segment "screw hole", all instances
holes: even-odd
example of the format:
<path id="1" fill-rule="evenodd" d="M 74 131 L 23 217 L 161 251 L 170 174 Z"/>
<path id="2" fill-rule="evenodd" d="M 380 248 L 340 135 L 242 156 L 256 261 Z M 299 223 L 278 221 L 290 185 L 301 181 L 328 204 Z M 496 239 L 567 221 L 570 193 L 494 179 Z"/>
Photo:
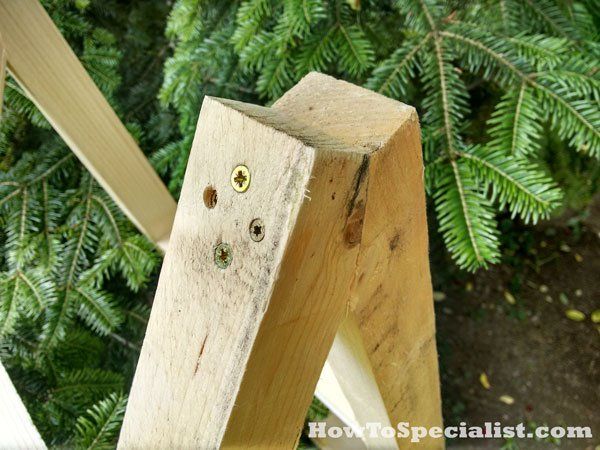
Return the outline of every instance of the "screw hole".
<path id="1" fill-rule="evenodd" d="M 215 207 L 217 203 L 217 192 L 212 186 L 208 186 L 204 191 L 203 196 L 204 203 L 207 208 L 211 209 Z"/>

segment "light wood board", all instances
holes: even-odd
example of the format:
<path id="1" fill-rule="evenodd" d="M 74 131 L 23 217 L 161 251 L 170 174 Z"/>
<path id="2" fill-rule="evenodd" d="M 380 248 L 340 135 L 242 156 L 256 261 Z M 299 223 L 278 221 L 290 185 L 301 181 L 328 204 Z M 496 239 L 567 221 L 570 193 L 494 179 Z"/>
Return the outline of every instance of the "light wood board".
<path id="1" fill-rule="evenodd" d="M 41 5 L 37 0 L 0 0 L 0 30 L 7 54 L 8 69 L 58 133 L 137 227 L 153 241 L 164 247 L 168 239 L 176 207 L 175 202 L 133 139 L 103 96 Z"/>
<path id="2" fill-rule="evenodd" d="M 45 449 L 46 447 L 8 375 L 0 362 L 0 448 L 25 449 Z M 4 85 L 6 73 L 6 56 L 1 35 L 0 36 L 0 120 L 2 111 Z"/>
<path id="3" fill-rule="evenodd" d="M 7 449 L 39 450 L 47 448 L 31 419 L 26 409 L 8 375 L 0 362 L 0 448 Z"/>
<path id="4" fill-rule="evenodd" d="M 239 448 L 291 448 L 298 438 L 305 412 L 339 325 L 343 322 L 347 338 L 339 339 L 344 358 L 333 349 L 329 362 L 338 380 L 353 380 L 339 384 L 355 417 L 364 417 L 365 398 L 370 400 L 366 409 L 388 423 L 408 421 L 421 425 L 441 423 L 430 282 L 427 255 L 427 237 L 418 123 L 414 109 L 351 85 L 320 75 L 310 75 L 270 109 L 207 97 L 203 105 L 169 249 L 166 258 L 121 437 L 120 448 L 175 446 Z M 249 192 L 241 195 L 228 186 L 230 169 L 243 162 L 254 174 Z M 271 246 L 263 254 L 247 235 L 247 223 L 258 215 L 265 221 Z M 220 241 L 229 241 L 234 249 L 233 265 L 224 270 L 215 267 L 211 251 Z M 202 190 L 210 184 L 220 193 L 217 207 L 208 210 L 202 203 Z M 366 442 L 368 448 L 396 448 L 396 442 Z M 442 448 L 443 442 L 428 442 L 424 448 Z"/>
<path id="5" fill-rule="evenodd" d="M 319 74 L 310 74 L 272 106 L 289 112 L 297 122 L 318 125 L 326 134 L 369 151 L 369 163 L 366 170 L 364 188 L 356 201 L 363 202 L 364 208 L 358 220 L 361 225 L 360 237 L 357 241 L 360 249 L 351 296 L 351 313 L 340 329 L 328 361 L 346 397 L 345 402 L 338 401 L 339 405 L 350 404 L 352 411 L 340 411 L 341 416 L 354 416 L 363 427 L 366 421 L 384 421 L 384 410 L 373 390 L 373 384 L 377 384 L 390 423 L 408 422 L 421 426 L 438 426 L 442 423 L 433 303 L 428 254 L 428 242 L 420 133 L 417 115 L 413 108 L 341 81 Z M 423 440 L 418 448 L 443 448 L 443 440 Z M 329 398 L 327 390 L 317 388 L 320 398 Z M 367 444 L 375 448 L 381 448 L 381 443 L 376 440 Z M 417 445 L 400 441 L 402 449 Z M 370 362 L 370 369 L 365 362 L 365 350 Z M 395 448 L 388 441 L 385 448 Z"/>
<path id="6" fill-rule="evenodd" d="M 268 109 L 235 102 L 205 98 L 172 233 L 132 390 L 119 445 L 120 448 L 193 446 L 203 448 L 289 448 L 297 440 L 320 373 L 345 309 L 357 251 L 344 245 L 344 224 L 356 177 L 363 161 L 362 155 L 341 152 L 334 142 L 321 141 L 319 152 L 308 143 L 320 137 L 308 131 L 300 138 L 279 130 L 286 126 L 287 118 Z M 236 193 L 229 184 L 231 170 L 241 162 L 249 167 L 252 181 L 248 192 Z M 213 248 L 222 241 L 231 244 L 234 259 L 227 269 L 219 269 L 213 261 Z M 248 224 L 258 216 L 265 223 L 266 235 L 262 243 L 253 242 L 248 235 Z M 208 185 L 217 190 L 218 203 L 212 210 L 204 206 L 202 193 Z"/>

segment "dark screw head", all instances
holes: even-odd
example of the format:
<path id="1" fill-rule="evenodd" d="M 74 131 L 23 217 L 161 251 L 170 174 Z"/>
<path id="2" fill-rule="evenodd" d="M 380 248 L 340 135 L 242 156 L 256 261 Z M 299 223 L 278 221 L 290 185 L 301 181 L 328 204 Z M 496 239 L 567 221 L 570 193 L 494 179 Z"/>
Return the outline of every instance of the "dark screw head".
<path id="1" fill-rule="evenodd" d="M 259 242 L 263 240 L 265 235 L 265 228 L 264 224 L 262 220 L 257 218 L 252 220 L 249 227 L 249 231 L 251 239 L 256 242 Z"/>

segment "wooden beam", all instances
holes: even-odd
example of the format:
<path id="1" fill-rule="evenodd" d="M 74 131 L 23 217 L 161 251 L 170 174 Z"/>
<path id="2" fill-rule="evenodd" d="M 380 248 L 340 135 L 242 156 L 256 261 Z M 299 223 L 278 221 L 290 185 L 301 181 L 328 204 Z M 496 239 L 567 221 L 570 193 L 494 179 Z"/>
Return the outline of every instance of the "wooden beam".
<path id="1" fill-rule="evenodd" d="M 175 202 L 133 139 L 103 96 L 41 5 L 37 0 L 0 0 L 0 30 L 7 53 L 8 69 L 62 138 L 136 226 L 153 241 L 164 247 L 168 239 L 176 206 Z"/>
<path id="2" fill-rule="evenodd" d="M 17 56 L 11 60 L 12 70 L 18 82 L 87 167 L 138 228 L 150 238 L 164 253 L 168 244 L 168 238 L 175 211 L 174 202 L 159 183 L 157 176 L 140 157 L 141 151 L 125 133 L 114 113 L 108 111 L 109 106 L 99 98 L 98 91 L 75 58 L 72 52 L 41 6 L 33 0 L 0 0 L 0 11 L 5 12 L 0 19 L 0 30 L 18 29 L 19 34 L 12 37 L 11 42 Z M 39 53 L 50 55 L 49 46 L 52 53 L 52 60 Z M 93 114 L 100 108 L 103 114 Z M 88 113 L 80 109 L 88 107 Z M 31 29 L 31 24 L 39 25 Z M 6 57 L 4 50 L 0 55 Z M 68 114 L 71 110 L 77 113 Z"/>
<path id="3" fill-rule="evenodd" d="M 427 237 L 418 123 L 414 109 L 352 85 L 317 74 L 308 76 L 270 109 L 207 97 L 204 101 L 169 248 L 163 268 L 120 439 L 120 448 L 182 446 L 241 448 L 290 448 L 296 443 L 310 399 L 339 325 L 345 323 L 328 361 L 339 383 L 355 418 L 385 423 L 415 419 L 418 424 L 441 423 L 435 347 L 431 345 L 434 330 L 427 252 Z M 239 163 L 247 164 L 252 174 L 251 188 L 243 195 L 229 187 L 229 172 Z M 212 260 L 215 247 L 222 242 L 230 243 L 234 260 L 227 269 L 218 269 Z M 248 238 L 248 223 L 258 216 L 266 223 L 267 237 L 258 246 Z M 201 192 L 209 186 L 217 191 L 217 206 L 209 210 L 202 202 Z M 366 442 L 368 448 L 397 448 L 394 440 L 383 442 Z M 367 398 L 373 405 L 371 419 L 359 409 Z M 396 316 L 379 318 L 378 307 Z M 413 281 L 416 299 L 407 298 Z M 426 448 L 443 448 L 439 441 Z M 378 316 L 379 325 L 368 316 Z M 392 356 L 386 358 L 379 346 Z"/>
<path id="4" fill-rule="evenodd" d="M 299 139 L 286 117 L 267 108 L 205 97 L 190 158 L 170 242 L 132 389 L 120 440 L 119 448 L 160 447 L 290 448 L 297 441 L 315 386 L 343 314 L 357 253 L 344 245 L 343 229 L 356 178 L 363 161 L 361 153 L 343 152 L 331 142 L 307 132 Z M 245 163 L 252 173 L 249 191 L 240 195 L 230 186 L 230 175 L 236 164 Z M 213 262 L 215 248 L 221 241 L 230 244 L 233 256 L 232 265 L 223 270 Z M 263 220 L 266 232 L 263 242 L 253 242 L 249 235 L 249 224 L 255 217 Z M 218 202 L 212 210 L 204 206 L 202 193 L 208 186 L 216 190 Z M 340 271 L 335 277 L 329 267 Z"/>
<path id="5" fill-rule="evenodd" d="M 47 448 L 35 426 L 2 364 L 0 364 L 0 448 L 7 449 L 22 449 L 35 450 Z"/>
<path id="6" fill-rule="evenodd" d="M 342 323 L 337 333 L 318 384 L 316 393 L 320 400 L 328 406 L 341 421 L 357 430 L 365 430 L 368 423 L 379 423 L 382 427 L 392 426 L 368 357 L 368 353 L 364 346 L 359 328 L 354 319 L 354 314 L 349 314 Z M 398 449 L 394 438 L 388 438 L 378 435 L 372 436 L 366 431 L 361 438 L 347 439 L 347 441 L 361 441 L 365 448 L 380 449 Z"/>
<path id="7" fill-rule="evenodd" d="M 0 448 L 23 449 L 47 449 L 8 375 L 1 363 L 0 365 Z M 6 54 L 3 44 L 2 37 L 0 34 L 0 116 L 2 112 L 3 93 L 6 71 Z"/>
<path id="8" fill-rule="evenodd" d="M 176 205 L 135 143 L 102 96 L 40 5 L 33 0 L 0 0 L 0 30 L 10 38 L 7 44 L 9 69 L 69 145 L 140 230 L 165 250 Z M 372 345 L 370 361 L 377 364 L 376 348 L 396 348 L 395 358 L 412 357 L 399 382 L 393 368 L 375 367 L 372 373 L 379 387 L 391 383 L 390 392 L 382 394 L 387 408 L 403 410 L 403 403 L 395 398 L 403 397 L 414 379 L 423 381 L 422 385 L 430 395 L 416 394 L 416 411 L 430 411 L 433 422 L 438 422 L 439 412 L 426 406 L 430 403 L 439 405 L 434 342 L 432 338 L 434 333 L 429 288 L 421 289 L 415 297 L 404 301 L 411 314 L 401 311 L 406 320 L 394 319 L 398 304 L 391 300 L 383 301 L 379 294 L 373 292 L 371 284 L 356 287 L 354 306 L 356 317 L 348 319 L 360 323 L 361 336 Z M 375 146 L 389 138 L 388 120 L 360 122 L 363 111 L 345 106 L 336 111 L 341 114 L 356 113 L 351 125 L 325 121 L 321 126 L 346 145 Z M 395 327 L 414 324 L 413 318 L 427 318 L 425 324 L 416 331 L 408 327 L 401 337 L 391 332 L 380 335 L 381 324 L 378 319 L 369 325 L 369 309 L 381 303 L 379 314 L 388 318 L 387 327 L 391 330 Z M 428 270 L 417 269 L 420 279 L 397 279 L 398 283 L 383 283 L 386 291 L 393 293 L 397 287 L 406 289 L 415 282 L 428 287 Z M 420 245 L 412 256 L 421 258 L 426 249 L 426 236 L 423 216 L 419 235 L 408 225 L 407 235 L 415 234 Z M 302 119 L 311 121 L 326 110 L 331 118 L 333 110 L 318 108 L 327 102 L 316 102 L 313 112 Z M 418 200 L 422 198 L 422 184 L 417 183 L 402 191 Z M 392 240 L 398 239 L 396 230 L 377 225 L 373 228 Z M 301 85 L 325 98 L 334 91 L 314 90 L 308 77 Z M 350 415 L 361 409 L 359 403 L 345 399 L 338 401 L 343 407 L 354 402 L 354 411 L 345 411 Z M 299 92 L 298 88 L 276 104 L 275 109 L 284 105 Z M 389 263 L 386 273 L 393 273 L 404 264 Z M 392 204 L 395 212 L 404 204 L 399 196 Z M 360 252 L 366 264 L 374 258 L 365 250 Z M 360 390 L 355 386 L 347 395 L 352 399 Z M 349 376 L 349 370 L 337 369 L 339 375 Z M 423 351 L 410 350 L 418 347 L 415 342 L 422 342 Z M 430 374 L 424 381 L 420 374 L 421 369 Z M 411 154 L 420 154 L 418 142 L 415 148 Z M 421 164 L 419 160 L 411 163 L 414 169 Z M 288 113 L 298 119 L 293 107 Z M 393 357 L 385 357 L 386 361 L 393 361 Z M 364 386 L 366 392 L 373 387 Z"/>
<path id="9" fill-rule="evenodd" d="M 419 123 L 414 109 L 365 90 L 320 74 L 310 74 L 272 106 L 284 110 L 299 122 L 319 125 L 323 132 L 347 143 L 370 149 L 363 190 L 357 198 L 364 210 L 360 217 L 361 231 L 357 244 L 360 248 L 351 298 L 350 313 L 341 328 L 328 360 L 346 398 L 342 400 L 338 394 L 340 415 L 352 415 L 362 422 L 379 420 L 385 413 L 373 391 L 373 380 L 378 387 L 390 423 L 408 422 L 422 426 L 439 426 L 442 422 L 431 281 L 429 272 L 427 227 Z M 443 440 L 421 441 L 421 448 L 443 448 Z M 415 444 L 399 441 L 402 448 L 412 448 Z M 327 392 L 318 389 L 320 399 L 328 397 Z M 365 407 L 365 398 L 372 398 L 369 407 Z M 343 411 L 344 405 L 350 404 L 352 411 Z"/>

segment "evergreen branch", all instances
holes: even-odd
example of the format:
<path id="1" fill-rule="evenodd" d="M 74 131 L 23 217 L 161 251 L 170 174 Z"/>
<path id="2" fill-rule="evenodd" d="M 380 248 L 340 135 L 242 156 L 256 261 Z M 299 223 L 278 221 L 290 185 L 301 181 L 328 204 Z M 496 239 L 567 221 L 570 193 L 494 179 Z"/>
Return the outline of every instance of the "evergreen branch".
<path id="1" fill-rule="evenodd" d="M 68 152 L 67 154 L 50 167 L 41 174 L 33 179 L 32 181 L 28 183 L 30 185 L 38 182 L 44 179 L 46 179 L 74 157 L 74 155 L 72 152 Z"/>
<path id="2" fill-rule="evenodd" d="M 13 197 L 21 193 L 25 189 L 35 184 L 40 181 L 47 179 L 51 175 L 60 168 L 74 156 L 70 151 L 66 156 L 62 158 L 54 164 L 39 175 L 30 180 L 23 183 L 9 182 L 3 182 L 2 185 L 7 186 L 18 186 L 18 189 L 16 189 L 6 196 L 0 200 L 0 206 L 1 206 Z"/>
<path id="3" fill-rule="evenodd" d="M 265 66 L 257 82 L 257 87 L 261 96 L 273 99 L 282 95 L 286 88 L 291 85 L 293 81 L 290 68 L 290 61 L 285 58 L 276 58 Z"/>
<path id="4" fill-rule="evenodd" d="M 42 179 L 42 199 L 43 221 L 43 237 L 46 248 L 47 256 L 47 261 L 48 266 L 54 266 L 54 242 L 51 233 L 50 204 L 49 199 L 48 188 L 48 184 L 47 179 Z"/>
<path id="5" fill-rule="evenodd" d="M 454 175 L 461 206 L 466 228 L 468 232 L 469 239 L 471 243 L 471 247 L 473 250 L 478 264 L 482 264 L 484 261 L 478 244 L 475 238 L 475 234 L 467 200 L 465 196 L 465 190 L 461 176 L 456 161 L 452 160 L 450 162 Z"/>
<path id="6" fill-rule="evenodd" d="M 372 76 L 367 82 L 366 87 L 376 91 L 385 95 L 391 93 L 397 97 L 401 93 L 406 95 L 406 87 L 409 76 L 413 76 L 412 69 L 415 58 L 419 52 L 429 41 L 434 34 L 428 32 L 416 45 L 410 40 L 405 41 L 397 50 L 374 71 Z"/>
<path id="7" fill-rule="evenodd" d="M 80 230 L 79 235 L 66 280 L 67 290 L 73 287 L 75 273 L 78 261 L 83 248 L 83 245 L 88 228 L 90 219 L 91 199 L 91 195 L 93 183 L 93 178 L 89 177 L 88 188 L 86 197 L 84 201 L 85 206 L 85 210 L 82 221 L 80 225 Z"/>
<path id="8" fill-rule="evenodd" d="M 19 242 L 23 242 L 23 239 L 25 235 L 26 229 L 26 225 L 27 213 L 28 191 L 25 187 L 22 192 L 22 205 L 20 215 L 19 238 Z"/>
<path id="9" fill-rule="evenodd" d="M 431 30 L 431 31 L 436 32 L 437 30 L 437 26 L 425 2 L 425 0 L 418 0 L 421 8 L 424 13 Z"/>
<path id="10" fill-rule="evenodd" d="M 115 443 L 124 415 L 127 398 L 121 394 L 112 393 L 107 397 L 95 404 L 91 408 L 86 411 L 86 415 L 78 418 L 76 426 L 76 444 L 81 448 L 88 450 L 101 450 L 114 448 Z"/>
<path id="11" fill-rule="evenodd" d="M 516 146 L 518 133 L 518 129 L 520 122 L 524 96 L 525 92 L 525 83 L 522 83 L 519 92 L 515 109 L 515 115 L 513 123 L 511 144 L 510 153 L 513 156 L 516 152 Z"/>
<path id="12" fill-rule="evenodd" d="M 68 270 L 64 282 L 64 293 L 61 297 L 61 301 L 52 305 L 59 308 L 58 314 L 53 310 L 56 308 L 48 308 L 48 318 L 44 326 L 44 340 L 47 345 L 53 345 L 64 336 L 67 321 L 69 321 L 72 310 L 72 293 L 74 289 L 75 275 L 84 245 L 84 241 L 88 230 L 90 219 L 91 196 L 93 184 L 93 178 L 90 177 L 87 183 L 87 188 L 85 198 L 83 201 L 84 207 L 84 212 L 82 221 L 79 225 L 79 234 L 73 250 L 68 249 L 67 253 L 70 260 L 70 264 L 67 259 Z"/>
<path id="13" fill-rule="evenodd" d="M 327 65 L 333 61 L 335 53 L 335 48 L 333 38 L 337 29 L 336 27 L 328 27 L 324 33 L 318 33 L 312 36 L 308 37 L 295 63 L 297 69 L 301 74 L 305 74 L 312 70 L 319 71 L 325 70 Z"/>
<path id="14" fill-rule="evenodd" d="M 0 298 L 3 300 L 0 304 L 0 337 L 4 337 L 11 332 L 14 323 L 16 319 L 17 311 L 17 295 L 19 278 L 14 277 L 10 279 L 2 279 L 1 292 Z M 12 288 L 9 293 L 6 286 L 8 284 L 12 284 Z"/>
<path id="15" fill-rule="evenodd" d="M 500 17 L 501 17 L 502 22 L 504 31 L 506 32 L 507 31 L 509 27 L 508 26 L 509 21 L 508 18 L 508 14 L 505 0 L 499 0 Z"/>
<path id="16" fill-rule="evenodd" d="M 47 313 L 47 317 L 43 329 L 43 342 L 45 347 L 51 347 L 53 346 L 64 337 L 68 323 L 71 319 L 72 310 L 71 305 L 71 289 L 66 289 L 60 297 L 58 301 L 53 303 L 46 309 Z M 58 308 L 58 314 L 56 311 Z"/>
<path id="17" fill-rule="evenodd" d="M 565 98 L 557 94 L 556 91 L 542 84 L 536 83 L 531 83 L 541 95 L 543 100 L 549 101 L 550 105 L 555 107 L 549 109 L 549 113 L 551 122 L 558 131 L 561 137 L 570 139 L 570 143 L 575 146 L 578 150 L 582 150 L 595 157 L 600 159 L 600 110 L 584 100 L 575 102 L 570 102 Z M 569 122 L 569 116 L 588 129 L 583 130 Z M 555 86 L 558 90 L 559 86 Z"/>
<path id="18" fill-rule="evenodd" d="M 498 232 L 489 201 L 483 194 L 476 181 L 471 175 L 468 167 L 463 164 L 461 160 L 450 160 L 450 165 L 445 166 L 439 170 L 434 196 L 436 211 L 440 229 L 447 247 L 452 257 L 460 267 L 472 271 L 498 261 L 499 257 L 498 246 Z"/>
<path id="19" fill-rule="evenodd" d="M 450 31 L 439 31 L 440 36 L 454 40 L 468 45 L 485 53 L 505 67 L 520 79 L 525 81 L 531 83 L 531 78 L 514 64 L 503 54 L 496 51 L 482 42 Z"/>
<path id="20" fill-rule="evenodd" d="M 541 6 L 533 0 L 525 0 L 524 4 L 547 24 L 550 29 L 559 34 L 565 37 L 574 37 L 575 34 L 572 28 L 564 18 L 556 6 L 551 0 L 547 0 L 543 2 L 543 6 Z"/>
<path id="21" fill-rule="evenodd" d="M 447 145 L 447 150 L 450 154 L 450 158 L 456 152 L 453 144 L 454 139 L 453 138 L 452 123 L 450 119 L 448 96 L 448 93 L 446 83 L 446 74 L 444 68 L 444 62 L 440 40 L 437 36 L 434 38 L 435 54 L 439 72 L 440 88 L 443 112 L 444 123 L 444 127 Z"/>
<path id="22" fill-rule="evenodd" d="M 374 51 L 370 42 L 365 36 L 362 30 L 357 26 L 346 27 L 340 22 L 337 27 L 342 38 L 338 42 L 340 62 L 342 69 L 346 71 L 353 77 L 357 77 L 363 74 L 368 68 L 372 66 L 374 58 Z"/>
<path id="23" fill-rule="evenodd" d="M 1 206 L 7 202 L 12 198 L 17 195 L 21 193 L 22 189 L 20 188 L 13 190 L 12 192 L 1 199 L 0 200 L 0 206 Z"/>
<path id="24" fill-rule="evenodd" d="M 112 332 L 107 335 L 109 336 L 113 339 L 120 343 L 122 345 L 137 353 L 138 355 L 141 350 L 141 347 L 131 342 L 119 335 L 113 332 Z"/>
<path id="25" fill-rule="evenodd" d="M 125 310 L 125 314 L 126 314 L 130 316 L 138 321 L 144 325 L 147 326 L 148 323 L 148 319 L 144 317 L 132 310 Z"/>
<path id="26" fill-rule="evenodd" d="M 85 369 L 69 371 L 61 374 L 57 382 L 57 386 L 51 390 L 52 395 L 58 398 L 63 399 L 73 398 L 80 403 L 86 403 L 90 400 L 121 389 L 123 385 L 123 379 L 122 375 L 109 371 L 98 369 L 85 368 Z"/>
<path id="27" fill-rule="evenodd" d="M 517 50 L 520 56 L 529 62 L 540 70 L 547 68 L 555 69 L 564 59 L 564 52 L 565 48 L 569 47 L 569 41 L 559 38 L 550 37 L 543 35 L 538 35 L 523 34 L 514 36 L 498 36 L 498 40 L 505 40 L 512 44 Z"/>
<path id="28" fill-rule="evenodd" d="M 552 210 L 558 206 L 562 197 L 562 193 L 551 180 L 547 177 L 536 167 L 522 157 L 508 156 L 503 152 L 486 149 L 482 147 L 472 147 L 463 152 L 460 152 L 460 156 L 468 160 L 475 173 L 479 174 L 479 179 L 486 182 L 491 188 L 492 194 L 492 201 L 497 198 L 502 208 L 507 203 L 513 215 L 518 214 L 526 222 L 536 223 L 540 218 L 547 218 Z"/>
<path id="29" fill-rule="evenodd" d="M 54 295 L 49 292 L 51 288 L 49 289 L 41 290 L 32 279 L 29 278 L 26 274 L 21 271 L 17 271 L 16 276 L 22 280 L 28 288 L 31 293 L 37 302 L 38 309 L 42 312 L 45 308 L 45 302 L 53 299 Z M 37 280 L 38 284 L 44 283 L 45 284 L 51 284 L 45 280 Z"/>
<path id="30" fill-rule="evenodd" d="M 542 117 L 539 117 L 540 107 L 528 88 L 526 83 L 522 82 L 517 92 L 510 89 L 502 98 L 488 122 L 491 140 L 488 144 L 489 148 L 513 155 L 521 156 L 531 154 L 538 150 L 542 128 L 540 124 Z"/>
<path id="31" fill-rule="evenodd" d="M 95 290 L 88 286 L 84 287 L 76 287 L 75 292 L 79 295 L 80 310 L 79 314 L 87 325 L 96 332 L 101 335 L 107 335 L 119 325 L 122 321 L 122 316 L 111 298 L 106 294 L 100 291 Z"/>
<path id="32" fill-rule="evenodd" d="M 589 105 L 571 103 L 565 98 L 560 96 L 550 88 L 536 81 L 533 77 L 519 69 L 518 67 L 502 54 L 480 41 L 451 32 L 443 31 L 440 35 L 466 44 L 483 52 L 506 69 L 533 88 L 544 98 L 550 101 L 586 129 L 584 137 L 578 136 L 577 129 L 563 122 L 565 118 L 552 109 L 548 113 L 552 119 L 554 126 L 558 128 L 561 134 L 571 139 L 572 143 L 577 144 L 581 147 L 588 147 L 589 153 L 593 156 L 600 156 L 600 128 L 591 123 L 598 121 L 600 114 L 597 109 L 589 109 Z M 585 138 L 590 139 L 587 143 Z"/>
<path id="33" fill-rule="evenodd" d="M 103 199 L 96 195 L 91 195 L 91 199 L 99 205 L 104 212 L 106 217 L 108 218 L 111 225 L 115 233 L 119 246 L 122 246 L 123 241 L 119 227 L 116 220 L 109 207 Z"/>

